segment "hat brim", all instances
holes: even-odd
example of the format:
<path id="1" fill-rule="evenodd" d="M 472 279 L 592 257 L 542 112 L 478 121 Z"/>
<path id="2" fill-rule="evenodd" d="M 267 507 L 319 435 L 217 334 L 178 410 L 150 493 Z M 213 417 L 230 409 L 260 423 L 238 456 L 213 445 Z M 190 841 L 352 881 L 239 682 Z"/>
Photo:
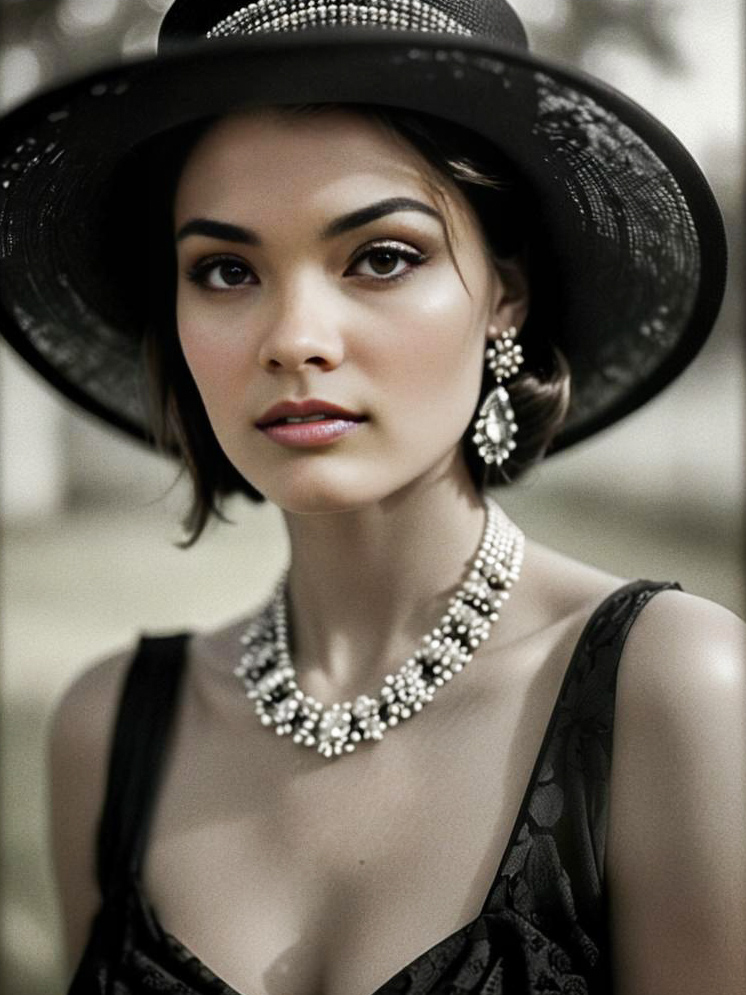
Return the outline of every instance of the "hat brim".
<path id="1" fill-rule="evenodd" d="M 525 177 L 535 197 L 542 256 L 559 291 L 548 337 L 566 354 L 572 373 L 572 402 L 567 422 L 552 448 L 557 452 L 619 420 L 661 390 L 693 359 L 712 327 L 722 300 L 725 273 L 725 241 L 720 213 L 701 170 L 675 137 L 637 104 L 595 79 L 533 55 L 479 40 L 365 29 L 322 30 L 190 46 L 181 51 L 90 74 L 32 99 L 0 121 L 0 326 L 7 339 L 51 384 L 80 406 L 137 438 L 151 440 L 141 344 L 142 330 L 117 318 L 110 282 L 101 279 L 102 222 L 112 178 L 130 152 L 151 137 L 185 123 L 254 106 L 325 103 L 378 104 L 428 113 L 468 127 L 493 143 Z"/>

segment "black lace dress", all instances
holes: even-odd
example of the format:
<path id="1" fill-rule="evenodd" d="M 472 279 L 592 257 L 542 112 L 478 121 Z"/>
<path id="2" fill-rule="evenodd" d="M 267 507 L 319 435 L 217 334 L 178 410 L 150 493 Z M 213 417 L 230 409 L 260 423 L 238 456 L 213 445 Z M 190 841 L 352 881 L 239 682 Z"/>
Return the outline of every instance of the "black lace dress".
<path id="1" fill-rule="evenodd" d="M 371 995 L 608 995 L 612 992 L 603 868 L 617 666 L 626 636 L 637 615 L 656 592 L 676 586 L 639 581 L 622 588 L 605 600 L 590 618 L 573 653 L 507 847 L 482 910 L 475 919 L 405 966 Z M 126 681 L 115 730 L 99 844 L 99 875 L 104 898 L 69 995 L 239 995 L 161 927 L 141 888 L 140 874 L 149 821 L 176 703 L 188 635 L 142 640 Z"/>

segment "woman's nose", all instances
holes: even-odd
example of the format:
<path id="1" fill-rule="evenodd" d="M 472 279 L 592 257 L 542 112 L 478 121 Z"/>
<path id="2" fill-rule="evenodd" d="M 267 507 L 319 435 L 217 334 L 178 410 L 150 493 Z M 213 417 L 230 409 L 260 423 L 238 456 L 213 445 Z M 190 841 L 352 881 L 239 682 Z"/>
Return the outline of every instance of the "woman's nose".
<path id="1" fill-rule="evenodd" d="M 260 366 L 269 371 L 294 372 L 307 367 L 329 370 L 336 368 L 343 360 L 343 341 L 338 318 L 331 311 L 328 300 L 326 305 L 316 297 L 313 304 L 307 294 L 301 299 L 297 299 L 281 308 L 269 321 L 259 351 Z"/>

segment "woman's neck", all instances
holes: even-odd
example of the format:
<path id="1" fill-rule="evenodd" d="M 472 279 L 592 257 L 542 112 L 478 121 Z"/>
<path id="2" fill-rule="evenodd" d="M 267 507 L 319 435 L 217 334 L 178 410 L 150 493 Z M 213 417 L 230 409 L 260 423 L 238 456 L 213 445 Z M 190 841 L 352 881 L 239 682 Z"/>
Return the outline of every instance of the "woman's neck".
<path id="1" fill-rule="evenodd" d="M 294 662 L 304 691 L 324 701 L 345 700 L 361 693 L 377 693 L 383 676 L 398 669 L 443 614 L 444 600 L 462 581 L 466 567 L 478 548 L 485 521 L 484 501 L 471 486 L 454 485 L 448 478 L 426 488 L 412 486 L 380 503 L 358 510 L 327 515 L 286 515 L 292 554 L 290 574 L 290 628 Z"/>

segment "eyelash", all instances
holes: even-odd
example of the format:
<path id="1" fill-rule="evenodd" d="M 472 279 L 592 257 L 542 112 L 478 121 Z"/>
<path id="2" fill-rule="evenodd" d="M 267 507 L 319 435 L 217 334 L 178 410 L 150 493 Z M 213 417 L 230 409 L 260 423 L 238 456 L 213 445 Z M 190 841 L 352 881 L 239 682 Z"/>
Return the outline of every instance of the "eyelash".
<path id="1" fill-rule="evenodd" d="M 412 247 L 398 242 L 388 240 L 372 243 L 362 248 L 353 259 L 350 265 L 345 271 L 344 276 L 356 275 L 376 283 L 391 283 L 405 278 L 410 275 L 413 269 L 422 265 L 428 261 L 427 255 Z M 208 280 L 210 273 L 222 265 L 236 265 L 246 270 L 246 275 L 253 274 L 251 269 L 241 258 L 230 255 L 215 255 L 200 260 L 188 269 L 186 276 L 189 281 L 208 290 L 223 291 L 234 288 L 224 287 L 209 287 Z M 350 271 L 362 261 L 377 252 L 386 252 L 408 263 L 408 267 L 401 272 L 390 275 L 355 274 Z M 248 285 L 244 282 L 233 285 L 236 289 Z"/>
<path id="2" fill-rule="evenodd" d="M 209 287 L 208 278 L 211 272 L 222 265 L 234 265 L 245 269 L 247 275 L 253 272 L 249 266 L 238 257 L 230 255 L 215 255 L 199 260 L 187 270 L 186 276 L 189 281 L 208 290 L 221 291 L 229 288 L 221 288 Z M 246 285 L 242 283 L 234 286 L 239 287 Z"/>
<path id="3" fill-rule="evenodd" d="M 408 245 L 394 241 L 386 240 L 369 244 L 361 249 L 353 259 L 345 274 L 350 274 L 351 269 L 363 260 L 378 252 L 387 252 L 407 262 L 410 266 L 401 272 L 390 276 L 383 275 L 373 276 L 366 274 L 362 276 L 375 282 L 384 283 L 389 283 L 403 279 L 410 275 L 413 269 L 422 265 L 428 261 L 427 255 Z"/>

